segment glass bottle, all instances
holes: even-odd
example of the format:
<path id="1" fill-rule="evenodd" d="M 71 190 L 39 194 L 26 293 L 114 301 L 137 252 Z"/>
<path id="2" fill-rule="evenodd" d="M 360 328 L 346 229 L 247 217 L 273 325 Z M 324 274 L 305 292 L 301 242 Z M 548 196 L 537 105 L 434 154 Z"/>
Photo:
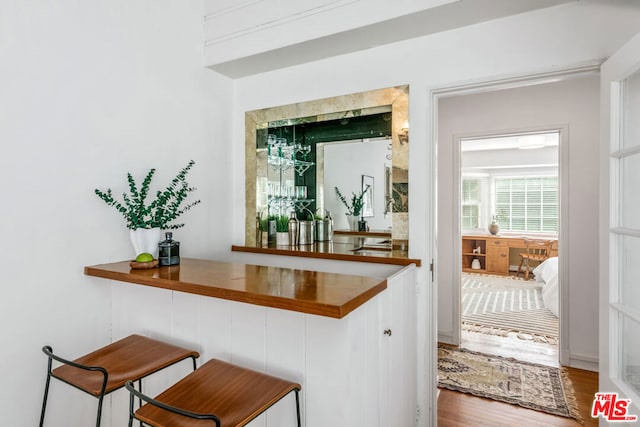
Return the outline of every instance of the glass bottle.
<path id="1" fill-rule="evenodd" d="M 256 230 L 256 246 L 261 248 L 262 244 L 262 239 L 261 220 L 261 216 L 259 213 L 256 217 L 256 226 L 255 224 Z"/>
<path id="2" fill-rule="evenodd" d="M 297 246 L 299 242 L 299 234 L 298 221 L 296 217 L 295 211 L 292 211 L 289 218 L 288 223 L 288 232 L 289 242 L 290 246 Z"/>
<path id="3" fill-rule="evenodd" d="M 165 240 L 159 243 L 159 265 L 161 266 L 178 265 L 180 262 L 179 252 L 179 248 L 180 242 L 172 240 L 172 232 L 165 232 Z"/>

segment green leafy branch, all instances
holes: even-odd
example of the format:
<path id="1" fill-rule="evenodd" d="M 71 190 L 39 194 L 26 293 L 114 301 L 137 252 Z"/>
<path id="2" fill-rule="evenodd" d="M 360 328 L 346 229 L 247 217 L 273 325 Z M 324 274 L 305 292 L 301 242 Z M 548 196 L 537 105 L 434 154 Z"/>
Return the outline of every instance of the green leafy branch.
<path id="1" fill-rule="evenodd" d="M 138 190 L 135 180 L 131 174 L 127 172 L 127 179 L 129 186 L 129 194 L 123 192 L 123 203 L 113 197 L 111 188 L 105 192 L 95 188 L 95 194 L 108 205 L 113 207 L 124 217 L 129 229 L 150 228 L 175 229 L 181 228 L 185 224 L 168 224 L 202 201 L 197 200 L 182 206 L 190 193 L 197 189 L 189 186 L 186 180 L 186 176 L 195 163 L 192 159 L 186 167 L 182 168 L 164 191 L 158 191 L 155 199 L 150 204 L 146 204 L 151 182 L 156 170 L 152 169 L 148 172 Z"/>
<path id="2" fill-rule="evenodd" d="M 337 195 L 347 209 L 347 215 L 359 216 L 363 207 L 364 202 L 363 199 L 365 194 L 369 189 L 370 185 L 367 185 L 364 190 L 357 195 L 353 191 L 352 194 L 351 203 L 349 204 L 338 188 L 334 187 Z"/>

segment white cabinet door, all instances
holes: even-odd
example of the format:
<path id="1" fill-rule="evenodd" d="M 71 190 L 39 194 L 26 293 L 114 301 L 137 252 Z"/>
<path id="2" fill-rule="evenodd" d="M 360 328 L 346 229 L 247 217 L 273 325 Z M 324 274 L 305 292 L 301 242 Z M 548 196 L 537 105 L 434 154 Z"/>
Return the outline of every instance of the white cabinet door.
<path id="1" fill-rule="evenodd" d="M 416 342 L 417 338 L 416 327 L 416 278 L 415 267 L 411 266 L 387 279 L 388 287 L 381 300 L 381 339 L 380 414 L 380 426 L 410 426 L 415 425 L 417 403 L 417 367 Z"/>
<path id="2" fill-rule="evenodd" d="M 640 271 L 637 266 L 640 259 L 640 33 L 626 44 L 603 64 L 601 78 L 601 163 L 600 290 L 600 375 L 599 394 L 592 409 L 592 415 L 598 415 L 602 426 L 606 421 L 622 421 L 640 414 Z M 617 397 L 616 409 L 627 408 L 617 411 L 612 410 Z M 629 398 L 631 403 L 620 401 Z"/>

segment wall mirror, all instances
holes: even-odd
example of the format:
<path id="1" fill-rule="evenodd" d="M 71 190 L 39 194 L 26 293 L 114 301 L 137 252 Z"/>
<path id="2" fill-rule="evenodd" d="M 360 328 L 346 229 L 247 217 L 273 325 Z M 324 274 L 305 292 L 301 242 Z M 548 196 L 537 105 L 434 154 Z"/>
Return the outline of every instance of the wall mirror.
<path id="1" fill-rule="evenodd" d="M 409 86 L 394 87 L 245 112 L 246 194 L 245 245 L 256 246 L 256 217 L 289 215 L 292 210 L 296 211 L 299 218 L 315 214 L 324 216 L 327 210 L 331 212 L 335 230 L 348 229 L 346 209 L 337 197 L 334 188 L 338 187 L 348 200 L 363 189 L 363 183 L 374 183 L 372 192 L 367 199 L 367 219 L 370 229 L 391 231 L 393 240 L 408 244 L 408 108 Z"/>

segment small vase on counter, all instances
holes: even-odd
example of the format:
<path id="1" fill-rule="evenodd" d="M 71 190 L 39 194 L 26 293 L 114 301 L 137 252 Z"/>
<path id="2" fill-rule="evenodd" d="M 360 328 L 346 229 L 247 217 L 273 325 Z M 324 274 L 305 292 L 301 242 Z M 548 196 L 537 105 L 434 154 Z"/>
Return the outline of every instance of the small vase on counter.
<path id="1" fill-rule="evenodd" d="M 499 224 L 495 222 L 493 222 L 489 224 L 488 231 L 493 235 L 497 235 L 499 231 Z"/>
<path id="2" fill-rule="evenodd" d="M 282 232 L 278 231 L 277 233 L 276 231 L 276 245 L 279 246 L 289 246 L 289 235 L 288 231 Z"/>
<path id="3" fill-rule="evenodd" d="M 356 215 L 349 215 L 347 214 L 348 225 L 349 227 L 349 231 L 358 231 L 358 223 L 360 218 Z"/>
<path id="4" fill-rule="evenodd" d="M 148 253 L 152 254 L 154 258 L 158 258 L 158 244 L 161 239 L 161 228 L 153 228 L 149 229 L 139 228 L 140 229 L 130 230 L 130 237 L 136 256 L 142 253 Z"/>

